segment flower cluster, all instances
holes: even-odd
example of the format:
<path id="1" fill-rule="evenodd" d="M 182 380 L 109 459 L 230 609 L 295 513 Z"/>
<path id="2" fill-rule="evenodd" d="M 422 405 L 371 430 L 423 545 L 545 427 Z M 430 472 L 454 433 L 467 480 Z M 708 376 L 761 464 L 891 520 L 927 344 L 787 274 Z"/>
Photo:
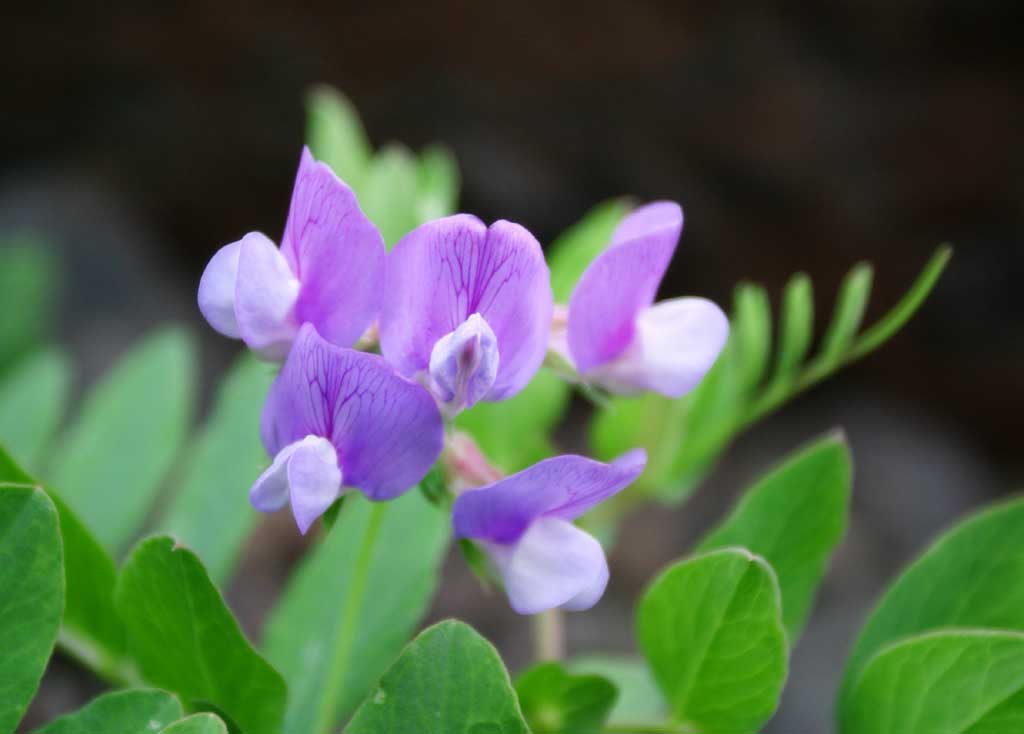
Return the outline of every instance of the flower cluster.
<path id="1" fill-rule="evenodd" d="M 260 511 L 276 511 L 289 503 L 300 531 L 304 533 L 343 492 L 356 489 L 375 502 L 395 498 L 416 485 L 445 450 L 446 423 L 477 402 L 509 399 L 528 384 L 551 351 L 573 366 L 579 380 L 608 391 L 624 393 L 652 390 L 675 398 L 695 387 L 721 351 L 728 333 L 728 320 L 716 305 L 696 297 L 653 302 L 680 235 L 683 214 L 675 203 L 660 202 L 641 207 L 622 221 L 607 248 L 584 272 L 567 306 L 554 306 L 548 268 L 539 242 L 522 226 L 502 220 L 489 225 L 463 213 L 423 224 L 386 252 L 380 233 L 360 209 L 355 193 L 328 168 L 304 149 L 280 248 L 256 231 L 216 252 L 199 284 L 198 304 L 207 321 L 223 335 L 240 339 L 261 358 L 285 362 L 266 399 L 259 431 L 273 462 L 251 488 L 251 503 Z M 609 576 L 600 543 L 571 522 L 596 504 L 625 488 L 641 474 L 647 457 L 637 449 L 607 464 L 576 456 L 556 456 L 509 477 L 492 476 L 486 486 L 464 488 L 453 503 L 452 520 L 456 536 L 478 541 L 502 578 L 513 608 L 525 615 L 556 607 L 573 610 L 588 609 L 602 596 Z M 378 346 L 380 355 L 353 348 Z"/>

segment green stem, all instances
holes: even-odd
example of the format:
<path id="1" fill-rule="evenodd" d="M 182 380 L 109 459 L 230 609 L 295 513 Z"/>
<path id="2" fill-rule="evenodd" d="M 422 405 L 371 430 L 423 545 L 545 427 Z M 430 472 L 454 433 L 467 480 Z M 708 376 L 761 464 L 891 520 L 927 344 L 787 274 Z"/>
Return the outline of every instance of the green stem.
<path id="1" fill-rule="evenodd" d="M 534 643 L 534 654 L 537 661 L 563 660 L 566 656 L 565 623 L 564 613 L 558 608 L 547 610 L 536 615 L 532 618 Z"/>

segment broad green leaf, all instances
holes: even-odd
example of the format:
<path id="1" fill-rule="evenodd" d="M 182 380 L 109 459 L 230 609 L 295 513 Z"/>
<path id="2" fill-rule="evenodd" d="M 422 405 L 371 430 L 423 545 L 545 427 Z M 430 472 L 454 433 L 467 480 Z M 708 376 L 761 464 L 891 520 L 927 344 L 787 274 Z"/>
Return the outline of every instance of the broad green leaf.
<path id="1" fill-rule="evenodd" d="M 179 329 L 162 329 L 133 347 L 91 392 L 55 456 L 51 483 L 110 552 L 120 551 L 140 530 L 187 433 L 193 406 L 196 362 L 191 339 Z"/>
<path id="2" fill-rule="evenodd" d="M 448 734 L 527 734 L 529 730 L 523 719 L 507 671 L 493 646 L 466 624 L 449 619 L 427 629 L 408 645 L 394 664 L 384 675 L 376 689 L 358 710 L 345 730 L 347 734 L 425 734 L 432 731 Z"/>
<path id="3" fill-rule="evenodd" d="M 773 380 L 784 384 L 789 382 L 803 362 L 809 350 L 813 336 L 814 308 L 812 282 L 805 273 L 798 273 L 791 278 L 783 292 L 779 338 L 776 354 L 776 364 Z"/>
<path id="4" fill-rule="evenodd" d="M 824 336 L 820 359 L 827 364 L 839 361 L 851 345 L 863 319 L 870 295 L 873 276 L 873 271 L 870 265 L 862 262 L 852 269 L 842 283 L 837 299 L 833 318 Z"/>
<path id="5" fill-rule="evenodd" d="M 375 504 L 354 493 L 346 498 L 331 530 L 303 561 L 268 620 L 264 647 L 270 660 L 281 670 L 289 684 L 289 703 L 284 729 L 287 734 L 327 731 L 350 714 L 372 688 L 414 632 L 437 585 L 439 569 L 447 544 L 450 522 L 446 513 L 431 505 L 418 491 L 410 491 L 397 500 Z"/>
<path id="6" fill-rule="evenodd" d="M 749 734 L 768 720 L 777 707 L 788 669 L 786 634 L 782 623 L 779 591 L 774 572 L 764 560 L 744 550 L 735 548 L 716 551 L 677 563 L 659 576 L 643 597 L 638 608 L 637 619 L 639 643 L 676 720 L 711 734 Z"/>
<path id="7" fill-rule="evenodd" d="M 616 688 L 608 679 L 592 674 L 570 674 L 561 663 L 547 662 L 536 665 L 516 678 L 515 687 L 523 714 L 533 734 L 600 734 L 616 701 Z"/>
<path id="8" fill-rule="evenodd" d="M 611 681 L 619 693 L 609 719 L 609 723 L 622 725 L 628 723 L 664 721 L 666 715 L 667 707 L 647 665 L 640 659 L 620 655 L 602 654 L 588 654 L 568 661 L 569 671 L 579 674 L 591 674 L 601 676 Z"/>
<path id="9" fill-rule="evenodd" d="M 208 703 L 223 711 L 247 734 L 279 734 L 284 711 L 286 692 L 283 679 L 250 645 L 196 555 L 167 537 L 154 537 L 140 543 L 131 553 L 121 571 L 115 593 L 115 603 L 128 637 L 129 648 L 146 680 L 179 694 L 188 705 Z"/>
<path id="10" fill-rule="evenodd" d="M 53 295 L 57 271 L 55 259 L 39 238 L 27 233 L 5 235 L 0 242 L 0 312 L 5 315 L 0 321 L 0 370 L 4 370 L 10 364 L 45 338 L 53 307 Z"/>
<path id="11" fill-rule="evenodd" d="M 596 256 L 606 248 L 616 227 L 632 207 L 626 199 L 612 199 L 597 205 L 580 220 L 563 232 L 548 248 L 548 261 L 551 273 L 551 283 L 555 301 L 559 303 L 567 303 L 572 292 L 583 273 Z"/>
<path id="12" fill-rule="evenodd" d="M 326 85 L 316 85 L 309 92 L 306 99 L 307 117 L 307 142 L 315 158 L 328 164 L 336 174 L 358 193 L 371 160 L 372 150 L 364 128 L 354 105 L 340 92 Z"/>
<path id="13" fill-rule="evenodd" d="M 901 574 L 884 595 L 860 633 L 848 660 L 840 700 L 841 710 L 848 701 L 851 688 L 869 659 L 885 646 L 905 637 L 947 627 L 991 628 L 1024 631 L 1024 544 L 1015 541 L 1024 535 L 1024 499 L 1017 499 L 985 510 L 962 522 L 942 536 Z"/>
<path id="14" fill-rule="evenodd" d="M 58 634 L 64 601 L 64 586 L 61 545 L 56 510 L 41 489 L 26 485 L 0 484 L 0 644 L 0 732 L 7 734 L 13 731 L 34 695 L 51 654 Z"/>
<path id="15" fill-rule="evenodd" d="M 272 367 L 245 353 L 235 363 L 220 384 L 210 417 L 194 441 L 187 455 L 178 490 L 159 526 L 198 553 L 215 583 L 222 583 L 229 577 L 245 539 L 255 522 L 256 515 L 248 500 L 248 491 L 268 462 L 259 434 L 260 413 L 273 377 Z"/>
<path id="16" fill-rule="evenodd" d="M 45 448 L 55 435 L 66 410 L 70 392 L 72 375 L 68 358 L 61 350 L 51 347 L 42 349 L 19 361 L 0 381 L 0 438 L 14 455 L 27 466 L 37 470 L 41 465 Z"/>
<path id="17" fill-rule="evenodd" d="M 554 450 L 550 438 L 552 432 L 562 417 L 570 399 L 570 387 L 551 370 L 541 369 L 523 391 L 511 398 L 498 402 L 480 402 L 456 417 L 456 425 L 470 434 L 487 457 L 497 466 L 508 473 L 519 471 L 553 454 Z"/>
<path id="18" fill-rule="evenodd" d="M 851 690 L 850 704 L 840 726 L 841 734 L 1007 734 L 1024 731 L 1024 635 L 1017 632 L 986 630 L 944 630 L 902 640 L 885 648 L 872 658 Z"/>
<path id="19" fill-rule="evenodd" d="M 791 644 L 795 643 L 809 615 L 817 588 L 825 573 L 830 555 L 841 539 L 847 526 L 852 475 L 851 457 L 844 436 L 835 432 L 805 448 L 763 477 L 746 492 L 728 518 L 701 541 L 697 550 L 705 551 L 732 546 L 742 546 L 766 559 L 776 572 L 782 599 L 783 618 Z"/>
<path id="20" fill-rule="evenodd" d="M 417 224 L 450 215 L 456 211 L 460 186 L 460 176 L 457 163 L 451 151 L 443 145 L 433 144 L 423 150 L 418 161 L 418 197 L 416 211 Z"/>
<path id="21" fill-rule="evenodd" d="M 390 144 L 383 147 L 372 160 L 359 193 L 360 204 L 368 217 L 379 229 L 388 249 L 419 223 L 417 210 L 418 184 L 417 163 L 411 152 L 404 146 L 397 144 Z"/>
<path id="22" fill-rule="evenodd" d="M 76 712 L 64 716 L 37 730 L 35 734 L 151 734 L 182 717 L 183 713 L 181 705 L 176 697 L 163 691 L 146 689 L 131 689 L 107 693 L 98 697 Z"/>
<path id="23" fill-rule="evenodd" d="M 223 721 L 213 714 L 209 713 L 199 713 L 184 718 L 162 729 L 159 734 L 228 734 L 228 730 Z"/>

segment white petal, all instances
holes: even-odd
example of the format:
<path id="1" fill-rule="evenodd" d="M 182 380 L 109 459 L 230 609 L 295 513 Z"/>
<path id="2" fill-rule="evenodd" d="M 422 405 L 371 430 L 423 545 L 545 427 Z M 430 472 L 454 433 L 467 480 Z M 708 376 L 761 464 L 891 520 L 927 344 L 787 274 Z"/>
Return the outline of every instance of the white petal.
<path id="1" fill-rule="evenodd" d="M 222 247 L 217 251 L 206 267 L 201 278 L 198 291 L 198 304 L 201 312 L 213 328 L 222 334 L 231 338 L 239 338 L 240 334 L 235 314 L 235 291 L 241 240 Z"/>
<path id="2" fill-rule="evenodd" d="M 499 364 L 499 356 L 496 337 L 486 320 L 478 313 L 474 313 L 454 330 L 438 340 L 432 350 L 429 363 L 430 385 L 442 411 L 448 417 L 452 417 L 485 397 L 495 382 Z"/>
<path id="3" fill-rule="evenodd" d="M 298 329 L 292 318 L 292 312 L 299 293 L 300 285 L 284 257 L 271 240 L 261 233 L 250 233 L 241 241 L 235 295 L 235 313 L 241 337 L 250 348 L 266 359 L 282 360 L 286 355 Z"/>
<path id="4" fill-rule="evenodd" d="M 293 512 L 300 530 L 304 534 L 313 523 L 340 494 L 343 477 L 333 445 L 326 438 L 310 435 L 283 448 L 275 457 L 271 465 L 257 480 L 250 491 L 250 500 L 256 509 L 265 512 L 272 512 L 281 509 L 290 498 Z"/>

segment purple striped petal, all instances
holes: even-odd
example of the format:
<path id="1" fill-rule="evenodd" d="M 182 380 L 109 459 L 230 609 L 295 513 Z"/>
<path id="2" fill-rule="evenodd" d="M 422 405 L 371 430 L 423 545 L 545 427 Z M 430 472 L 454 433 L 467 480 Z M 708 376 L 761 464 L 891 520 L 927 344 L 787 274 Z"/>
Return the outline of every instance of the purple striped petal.
<path id="1" fill-rule="evenodd" d="M 634 339 L 636 319 L 642 310 L 653 303 L 660 283 L 675 250 L 682 228 L 682 212 L 677 204 L 670 202 L 655 202 L 638 209 L 624 219 L 614 233 L 610 247 L 598 256 L 586 269 L 570 298 L 567 337 L 570 352 L 577 369 L 583 374 L 613 359 L 627 349 Z"/>
<path id="2" fill-rule="evenodd" d="M 424 388 L 398 375 L 381 357 L 335 346 L 321 338 L 311 324 L 302 327 L 282 371 L 273 383 L 265 405 L 261 422 L 261 434 L 268 453 L 275 455 L 288 445 L 309 435 L 328 438 L 337 451 L 345 485 L 357 488 L 373 500 L 389 499 L 401 494 L 421 480 L 440 453 L 443 440 L 443 425 L 436 403 Z"/>
<path id="3" fill-rule="evenodd" d="M 576 455 L 564 455 L 542 461 L 527 469 L 487 486 L 465 492 L 456 499 L 453 508 L 453 524 L 457 536 L 504 544 L 516 542 L 534 521 L 543 516 L 574 520 L 595 505 L 622 490 L 640 475 L 646 463 L 646 451 L 636 448 L 607 464 Z"/>
<path id="4" fill-rule="evenodd" d="M 381 353 L 403 374 L 411 378 L 427 371 L 435 343 L 454 331 L 474 313 L 479 313 L 494 332 L 500 359 L 495 380 L 485 399 L 498 400 L 511 396 L 527 384 L 544 359 L 552 309 L 551 279 L 538 241 L 521 226 L 500 220 L 487 228 L 478 218 L 462 214 L 426 223 L 405 236 L 388 255 L 385 291 L 389 294 L 380 315 Z"/>

